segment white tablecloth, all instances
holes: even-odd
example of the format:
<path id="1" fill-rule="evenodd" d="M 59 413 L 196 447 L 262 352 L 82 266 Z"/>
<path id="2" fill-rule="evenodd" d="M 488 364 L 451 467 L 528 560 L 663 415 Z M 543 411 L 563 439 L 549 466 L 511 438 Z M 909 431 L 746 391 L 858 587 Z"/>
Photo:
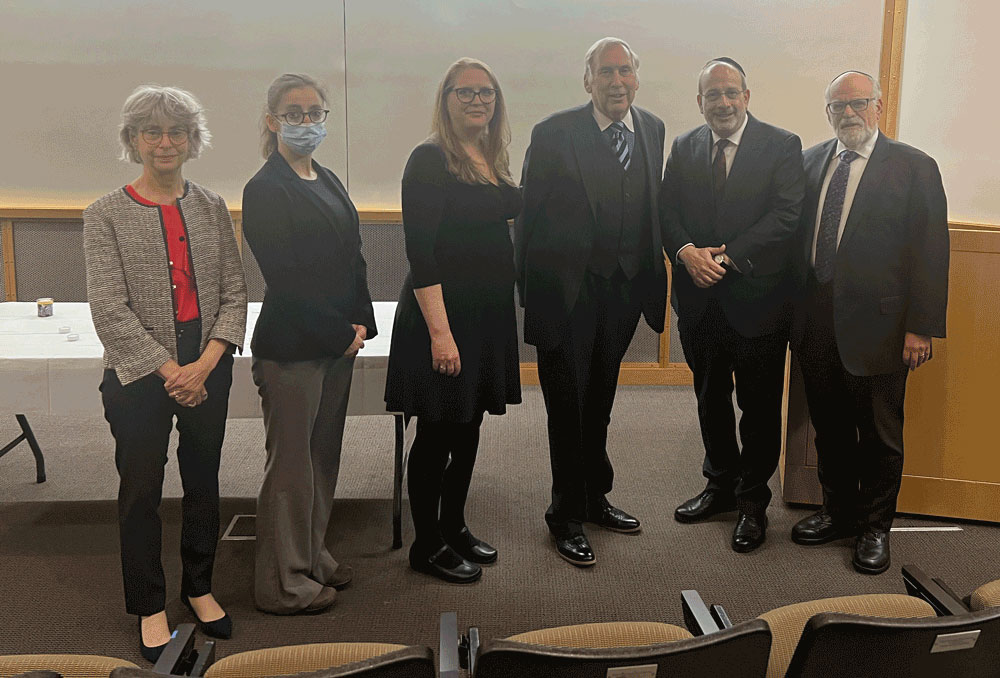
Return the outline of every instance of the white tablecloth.
<path id="1" fill-rule="evenodd" d="M 94 329 L 88 304 L 55 301 L 53 317 L 39 318 L 35 302 L 0 302 L 0 414 L 102 415 L 102 407 L 98 386 L 101 380 L 103 348 Z M 376 302 L 374 306 L 379 335 L 364 346 L 355 363 L 348 415 L 385 414 L 384 391 L 395 302 Z M 261 303 L 250 303 L 244 352 L 235 356 L 233 383 L 230 396 L 229 417 L 234 418 L 262 417 L 259 397 L 251 376 L 250 341 Z M 71 332 L 79 335 L 79 341 L 69 342 L 66 334 L 59 333 L 59 327 L 69 327 Z"/>

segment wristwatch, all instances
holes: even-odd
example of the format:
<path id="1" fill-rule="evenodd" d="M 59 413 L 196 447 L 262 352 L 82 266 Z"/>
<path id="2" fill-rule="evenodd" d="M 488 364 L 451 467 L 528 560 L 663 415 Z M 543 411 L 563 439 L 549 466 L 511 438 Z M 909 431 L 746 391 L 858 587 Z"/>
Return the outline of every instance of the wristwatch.
<path id="1" fill-rule="evenodd" d="M 723 265 L 725 262 L 725 255 L 723 254 L 718 254 L 714 256 L 714 260 L 716 264 Z"/>

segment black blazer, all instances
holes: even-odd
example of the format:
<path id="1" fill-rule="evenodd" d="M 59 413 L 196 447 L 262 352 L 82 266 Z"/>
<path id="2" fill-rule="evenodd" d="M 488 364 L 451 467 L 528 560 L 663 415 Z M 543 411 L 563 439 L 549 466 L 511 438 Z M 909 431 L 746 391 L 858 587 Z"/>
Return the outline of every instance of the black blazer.
<path id="1" fill-rule="evenodd" d="M 903 368 L 902 355 L 905 332 L 937 337 L 945 337 L 949 260 L 949 240 L 946 197 L 936 161 L 915 148 L 879 135 L 852 203 L 836 255 L 834 281 L 834 321 L 837 344 L 844 367 L 855 376 L 866 376 L 895 372 Z M 806 190 L 797 256 L 797 268 L 802 289 L 810 268 L 820 190 L 838 142 L 834 138 L 805 151 Z M 805 294 L 798 299 L 792 349 L 802 343 Z"/>
<path id="2" fill-rule="evenodd" d="M 792 291 L 793 248 L 804 190 L 801 143 L 797 135 L 762 122 L 748 113 L 748 120 L 725 185 L 725 193 L 717 214 L 711 165 L 712 133 L 706 124 L 676 137 L 667 160 L 659 201 L 664 247 L 673 264 L 672 304 L 681 322 L 695 327 L 712 296 L 718 300 L 730 325 L 745 337 L 755 337 L 787 329 Z M 684 266 L 675 260 L 676 251 L 689 242 L 698 247 L 726 245 L 726 252 L 741 272 L 728 272 L 722 281 L 707 289 L 698 288 Z"/>
<path id="3" fill-rule="evenodd" d="M 524 207 L 515 224 L 515 252 L 520 300 L 525 309 L 524 341 L 544 349 L 554 347 L 576 301 L 590 258 L 597 226 L 598 207 L 608 188 L 593 158 L 607 150 L 598 146 L 601 142 L 591 103 L 556 113 L 534 126 L 521 177 Z M 641 144 L 650 196 L 650 230 L 652 246 L 649 253 L 650 275 L 640 275 L 643 313 L 649 326 L 659 333 L 663 331 L 666 297 L 666 279 L 658 221 L 657 187 L 662 166 L 665 129 L 662 120 L 633 105 L 632 110 L 636 144 Z"/>
<path id="4" fill-rule="evenodd" d="M 260 267 L 267 289 L 252 340 L 252 352 L 257 357 L 280 361 L 292 361 L 341 356 L 356 336 L 351 323 L 365 325 L 369 339 L 377 334 L 373 308 L 366 278 L 366 263 L 362 255 L 358 214 L 339 179 L 329 170 L 313 162 L 318 178 L 341 199 L 351 218 L 346 222 L 336 219 L 334 211 L 299 178 L 279 153 L 274 152 L 243 190 L 243 233 Z"/>

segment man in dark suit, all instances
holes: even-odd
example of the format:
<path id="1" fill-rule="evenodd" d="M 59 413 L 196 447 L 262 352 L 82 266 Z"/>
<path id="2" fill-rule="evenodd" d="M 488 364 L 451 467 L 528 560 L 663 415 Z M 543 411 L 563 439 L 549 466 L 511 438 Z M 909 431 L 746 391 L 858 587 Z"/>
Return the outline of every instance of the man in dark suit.
<path id="1" fill-rule="evenodd" d="M 596 559 L 581 525 L 585 520 L 619 532 L 638 532 L 640 521 L 608 503 L 605 495 L 612 489 L 613 469 L 605 446 L 621 361 L 636 329 L 641 313 L 655 331 L 662 332 L 665 312 L 666 281 L 657 216 L 657 184 L 662 165 L 665 126 L 656 116 L 631 105 L 638 87 L 638 58 L 623 40 L 605 37 L 590 48 L 585 57 L 584 87 L 593 100 L 586 105 L 556 113 L 534 127 L 522 174 L 524 208 L 516 223 L 515 242 L 521 302 L 525 309 L 524 341 L 537 347 L 539 378 L 547 410 L 550 456 L 553 476 L 552 500 L 545 517 L 560 555 L 577 566 L 591 566 Z"/>
<path id="2" fill-rule="evenodd" d="M 777 465 L 781 443 L 781 409 L 792 283 L 792 250 L 803 194 L 803 175 L 799 137 L 758 120 L 746 111 L 751 96 L 742 67 L 730 58 L 708 61 L 699 77 L 698 103 L 707 123 L 675 139 L 665 169 L 660 199 L 664 246 L 673 260 L 673 301 L 686 360 L 692 369 L 705 455 L 702 472 L 708 481 L 706 489 L 675 509 L 675 519 L 689 524 L 738 507 L 739 515 L 732 537 L 732 549 L 748 553 L 764 541 L 767 523 L 766 511 L 771 495 L 767 484 Z M 739 425 L 742 454 L 737 443 L 733 403 L 734 375 L 736 395 L 742 414 Z"/>
<path id="3" fill-rule="evenodd" d="M 931 336 L 945 337 L 949 250 L 946 197 L 936 162 L 921 151 L 881 135 L 877 127 L 883 103 L 877 82 L 867 74 L 851 71 L 838 76 L 826 90 L 826 112 L 837 137 L 805 151 L 806 190 L 798 255 L 803 294 L 797 305 L 792 345 L 802 370 L 810 415 L 815 429 L 819 476 L 823 489 L 823 509 L 793 526 L 792 539 L 801 544 L 820 544 L 856 534 L 853 563 L 858 572 L 878 574 L 890 567 L 889 535 L 903 470 L 903 408 L 907 373 L 931 358 Z"/>

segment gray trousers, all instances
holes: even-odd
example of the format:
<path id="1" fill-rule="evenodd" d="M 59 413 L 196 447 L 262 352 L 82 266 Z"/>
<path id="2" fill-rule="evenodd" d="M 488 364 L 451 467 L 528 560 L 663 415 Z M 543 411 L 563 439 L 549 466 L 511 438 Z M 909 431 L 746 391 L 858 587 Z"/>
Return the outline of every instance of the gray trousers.
<path id="1" fill-rule="evenodd" d="M 265 430 L 266 465 L 257 505 L 255 580 L 255 601 L 258 608 L 277 614 L 297 612 L 310 604 L 333 577 L 339 565 L 325 545 L 339 469 L 344 427 L 355 358 L 341 357 L 305 361 L 283 362 L 253 358 L 252 377 L 261 396 Z"/>

